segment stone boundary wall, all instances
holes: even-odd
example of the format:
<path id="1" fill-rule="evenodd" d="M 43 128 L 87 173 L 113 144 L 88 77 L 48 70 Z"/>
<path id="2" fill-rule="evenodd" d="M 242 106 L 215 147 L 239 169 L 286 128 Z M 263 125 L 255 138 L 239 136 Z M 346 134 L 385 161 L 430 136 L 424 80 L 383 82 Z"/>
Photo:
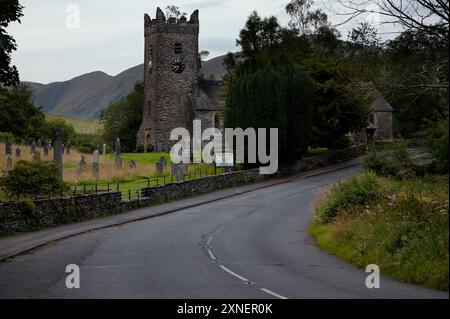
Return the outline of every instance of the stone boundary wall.
<path id="1" fill-rule="evenodd" d="M 332 165 L 351 160 L 366 154 L 367 150 L 367 146 L 365 144 L 361 144 L 342 150 L 334 151 L 327 154 L 312 157 L 303 159 L 292 164 L 287 166 L 280 167 L 278 174 L 283 176 L 295 174 Z"/>
<path id="2" fill-rule="evenodd" d="M 121 192 L 104 193 L 84 195 L 73 197 L 45 200 L 39 200 L 32 202 L 0 203 L 0 236 L 20 232 L 35 231 L 41 229 L 119 213 L 143 207 L 147 207 L 237 186 L 264 181 L 270 178 L 276 178 L 299 173 L 354 159 L 366 153 L 366 145 L 360 145 L 346 149 L 301 160 L 288 166 L 281 167 L 276 175 L 259 175 L 259 169 L 233 172 L 186 181 L 145 188 L 141 190 L 141 196 L 140 200 L 122 201 Z"/>
<path id="3" fill-rule="evenodd" d="M 19 232 L 26 232 L 39 230 L 45 228 L 87 220 L 121 212 L 121 208 L 122 196 L 120 192 L 112 192 L 110 193 L 95 194 L 53 199 L 22 202 L 14 202 L 0 203 L 0 235 L 4 235 Z"/>

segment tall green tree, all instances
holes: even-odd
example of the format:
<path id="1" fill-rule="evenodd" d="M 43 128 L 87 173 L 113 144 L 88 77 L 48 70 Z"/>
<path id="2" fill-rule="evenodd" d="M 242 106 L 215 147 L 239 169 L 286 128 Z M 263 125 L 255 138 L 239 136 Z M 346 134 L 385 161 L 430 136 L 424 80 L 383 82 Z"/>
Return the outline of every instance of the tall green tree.
<path id="1" fill-rule="evenodd" d="M 16 137 L 24 140 L 30 142 L 34 139 L 44 138 L 47 137 L 47 126 L 44 114 L 39 109 L 35 107 L 32 101 L 32 92 L 31 88 L 25 85 L 18 85 L 8 89 L 0 88 L 0 131 L 4 132 L 8 132 L 12 134 Z"/>
<path id="2" fill-rule="evenodd" d="M 104 124 L 104 140 L 110 144 L 112 144 L 119 137 L 121 141 L 122 150 L 126 152 L 130 152 L 135 150 L 137 142 L 136 137 L 140 126 L 142 122 L 143 107 L 144 101 L 144 87 L 142 82 L 137 82 L 133 92 L 131 93 L 123 100 L 112 104 L 106 109 L 102 115 L 102 120 Z"/>
<path id="3" fill-rule="evenodd" d="M 235 74 L 231 76 L 225 110 L 225 126 L 232 128 L 279 128 L 279 162 L 290 162 L 303 156 L 307 152 L 312 126 L 312 118 L 313 84 L 307 75 L 289 63 L 280 61 L 263 64 L 252 61 L 247 61 L 239 66 Z"/>
<path id="4" fill-rule="evenodd" d="M 254 57 L 266 49 L 276 47 L 280 44 L 282 29 L 276 17 L 272 16 L 267 18 L 261 18 L 255 10 L 248 18 L 244 27 L 240 32 L 239 37 L 236 42 L 237 45 L 242 47 L 242 53 L 248 57 Z"/>
<path id="5" fill-rule="evenodd" d="M 7 86 L 15 85 L 19 83 L 19 74 L 17 68 L 11 64 L 11 53 L 16 50 L 17 47 L 14 38 L 7 33 L 6 29 L 11 22 L 20 22 L 20 18 L 23 16 L 22 11 L 23 7 L 20 5 L 18 0 L 0 0 L 0 72 L 0 84 Z"/>

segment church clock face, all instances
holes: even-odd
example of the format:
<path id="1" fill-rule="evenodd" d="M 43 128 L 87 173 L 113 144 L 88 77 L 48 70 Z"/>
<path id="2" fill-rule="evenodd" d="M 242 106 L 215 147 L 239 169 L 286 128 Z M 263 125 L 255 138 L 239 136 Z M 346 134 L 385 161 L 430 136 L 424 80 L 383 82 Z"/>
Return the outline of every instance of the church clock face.
<path id="1" fill-rule="evenodd" d="M 180 59 L 174 59 L 171 64 L 171 68 L 174 73 L 178 73 L 179 74 L 184 72 L 185 68 L 185 63 Z"/>

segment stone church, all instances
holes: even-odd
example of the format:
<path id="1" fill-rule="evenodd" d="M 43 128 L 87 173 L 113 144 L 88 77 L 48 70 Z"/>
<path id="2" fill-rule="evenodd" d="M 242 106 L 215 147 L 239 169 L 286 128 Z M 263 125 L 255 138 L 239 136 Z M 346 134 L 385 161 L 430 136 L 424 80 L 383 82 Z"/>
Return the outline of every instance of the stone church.
<path id="1" fill-rule="evenodd" d="M 192 132 L 192 120 L 201 119 L 203 128 L 215 126 L 217 113 L 222 102 L 217 99 L 217 95 L 221 82 L 199 80 L 199 73 L 200 64 L 199 55 L 199 10 L 194 11 L 188 20 L 184 15 L 178 19 L 174 17 L 166 17 L 160 8 L 157 8 L 156 18 L 152 20 L 147 13 L 144 17 L 145 38 L 144 69 L 144 109 L 143 120 L 137 137 L 138 145 L 152 145 L 155 151 L 168 151 L 175 141 L 170 141 L 170 134 L 173 129 L 180 127 L 185 128 Z"/>

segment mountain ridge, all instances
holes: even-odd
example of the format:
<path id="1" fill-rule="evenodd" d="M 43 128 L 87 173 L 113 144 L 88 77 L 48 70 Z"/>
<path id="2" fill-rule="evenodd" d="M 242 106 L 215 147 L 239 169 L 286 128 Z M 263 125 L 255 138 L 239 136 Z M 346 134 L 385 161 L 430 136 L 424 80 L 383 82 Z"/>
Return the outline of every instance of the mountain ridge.
<path id="1" fill-rule="evenodd" d="M 134 86 L 137 81 L 142 81 L 144 73 L 144 65 L 141 64 L 130 68 L 114 76 L 109 75 L 102 71 L 95 71 L 80 75 L 69 80 L 45 84 L 34 82 L 21 82 L 30 86 L 34 92 L 34 104 L 42 109 L 43 112 L 66 116 L 78 117 L 90 119 L 98 119 L 102 111 L 110 104 L 119 101 L 124 98 L 133 91 Z M 225 68 L 223 65 L 224 56 L 219 56 L 206 61 L 202 62 L 202 72 L 205 79 L 214 79 L 218 80 L 222 79 L 226 72 Z"/>

